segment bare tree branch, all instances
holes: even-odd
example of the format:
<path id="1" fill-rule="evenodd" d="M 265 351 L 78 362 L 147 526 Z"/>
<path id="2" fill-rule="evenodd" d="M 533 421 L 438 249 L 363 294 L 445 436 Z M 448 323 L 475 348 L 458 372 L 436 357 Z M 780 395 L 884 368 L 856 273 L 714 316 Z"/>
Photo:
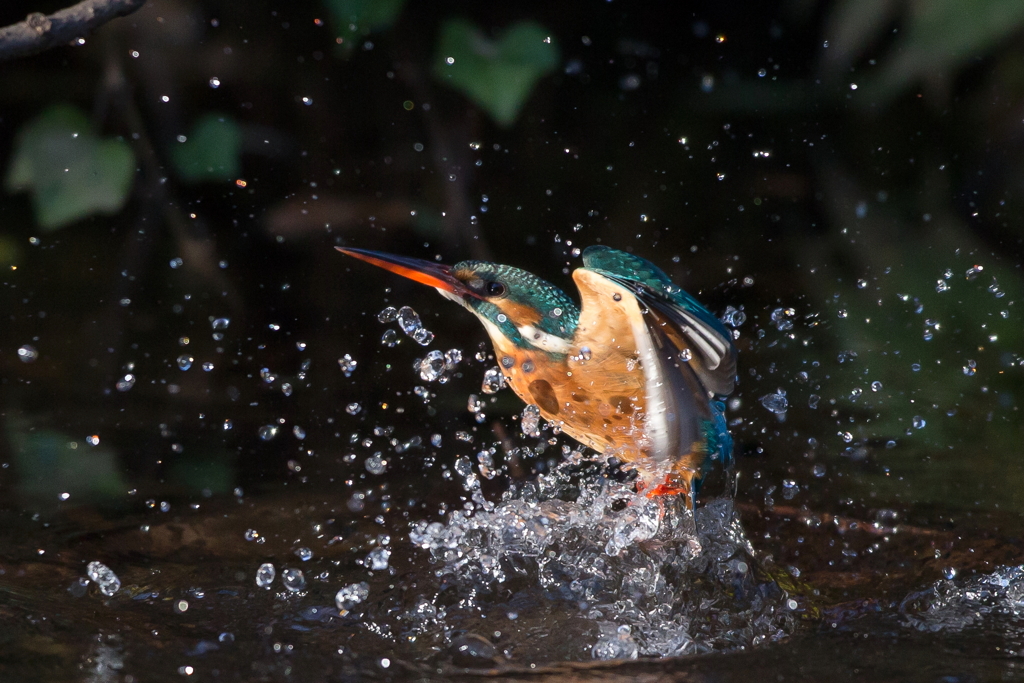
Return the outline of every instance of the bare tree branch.
<path id="1" fill-rule="evenodd" d="M 48 16 L 40 13 L 30 14 L 23 22 L 0 28 L 0 62 L 41 52 L 56 45 L 65 44 L 84 36 L 96 28 L 118 17 L 132 13 L 142 7 L 146 0 L 85 0 Z"/>

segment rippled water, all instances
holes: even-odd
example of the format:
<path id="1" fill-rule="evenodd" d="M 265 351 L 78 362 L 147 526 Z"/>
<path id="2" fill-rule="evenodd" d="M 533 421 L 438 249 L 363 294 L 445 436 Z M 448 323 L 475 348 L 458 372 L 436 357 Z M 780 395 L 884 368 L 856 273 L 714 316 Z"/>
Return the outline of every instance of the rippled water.
<path id="1" fill-rule="evenodd" d="M 4 639 L 18 646 L 0 654 L 0 670 L 36 680 L 132 680 L 225 676 L 230 680 L 333 680 L 334 676 L 455 679 L 465 669 L 501 669 L 508 678 L 531 675 L 587 677 L 599 665 L 606 681 L 676 672 L 722 680 L 748 680 L 752 669 L 801 678 L 859 672 L 877 680 L 922 680 L 961 674 L 1015 678 L 1014 653 L 1024 652 L 1024 568 L 1009 564 L 981 571 L 991 559 L 1015 556 L 1014 546 L 975 527 L 948 531 L 909 526 L 887 516 L 884 525 L 779 506 L 765 508 L 722 498 L 705 500 L 693 517 L 672 499 L 649 500 L 595 463 L 571 462 L 490 502 L 465 476 L 466 505 L 440 520 L 392 517 L 354 521 L 336 495 L 300 495 L 211 500 L 201 506 L 161 505 L 109 523 L 87 513 L 60 523 L 5 517 L 0 610 L 6 620 Z M 989 528 L 1006 522 L 978 520 Z"/>

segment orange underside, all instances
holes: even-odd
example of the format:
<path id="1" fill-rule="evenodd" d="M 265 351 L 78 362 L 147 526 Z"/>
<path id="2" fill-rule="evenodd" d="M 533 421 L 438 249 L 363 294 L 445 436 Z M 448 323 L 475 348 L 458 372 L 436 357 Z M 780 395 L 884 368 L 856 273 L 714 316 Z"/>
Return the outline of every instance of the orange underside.
<path id="1" fill-rule="evenodd" d="M 538 406 L 541 416 L 584 445 L 628 463 L 643 460 L 647 455 L 643 416 L 646 407 L 645 376 L 639 360 L 633 329 L 642 324 L 639 307 L 632 293 L 581 268 L 573 274 L 581 293 L 582 311 L 569 354 L 554 354 L 529 345 L 520 346 L 488 327 L 498 359 L 508 358 L 511 362 L 502 363 L 502 370 L 510 387 L 524 401 Z M 664 482 L 651 486 L 646 495 L 650 497 L 682 494 L 691 500 L 692 481 L 704 459 L 703 444 L 695 443 L 689 453 L 678 454 Z M 653 476 L 640 465 L 642 479 L 652 480 Z"/>

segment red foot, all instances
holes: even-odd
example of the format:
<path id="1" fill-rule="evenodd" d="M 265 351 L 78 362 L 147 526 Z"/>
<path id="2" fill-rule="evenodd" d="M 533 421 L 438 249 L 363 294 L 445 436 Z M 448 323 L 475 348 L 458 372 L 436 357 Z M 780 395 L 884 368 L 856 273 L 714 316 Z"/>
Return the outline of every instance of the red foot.
<path id="1" fill-rule="evenodd" d="M 689 493 L 687 489 L 673 484 L 666 480 L 667 481 L 654 487 L 647 491 L 645 495 L 649 498 L 652 498 L 660 496 L 685 494 Z"/>
<path id="2" fill-rule="evenodd" d="M 664 482 L 653 487 L 646 491 L 645 495 L 649 498 L 670 495 L 677 495 L 681 494 L 686 495 L 689 493 L 689 486 L 681 485 L 677 478 L 671 475 L 667 475 Z M 643 492 L 647 485 L 641 480 L 636 481 L 636 488 L 637 492 Z"/>

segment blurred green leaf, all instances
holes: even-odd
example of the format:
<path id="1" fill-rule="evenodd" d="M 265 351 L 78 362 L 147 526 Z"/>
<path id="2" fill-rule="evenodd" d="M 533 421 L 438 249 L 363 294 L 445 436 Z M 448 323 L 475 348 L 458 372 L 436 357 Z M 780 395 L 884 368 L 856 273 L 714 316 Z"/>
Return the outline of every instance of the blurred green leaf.
<path id="1" fill-rule="evenodd" d="M 231 454 L 223 452 L 207 451 L 196 456 L 177 459 L 169 466 L 168 477 L 171 482 L 191 492 L 200 492 L 207 490 L 213 493 L 225 493 L 231 491 L 235 484 L 235 475 L 236 471 Z"/>
<path id="2" fill-rule="evenodd" d="M 241 132 L 236 122 L 229 117 L 215 114 L 207 114 L 195 125 L 185 142 L 177 144 L 171 151 L 171 159 L 180 178 L 187 182 L 219 181 L 236 178 L 240 173 Z"/>
<path id="3" fill-rule="evenodd" d="M 818 375 L 813 390 L 822 396 L 820 411 L 829 411 L 836 420 L 837 432 L 853 437 L 848 455 L 856 459 L 860 445 L 877 449 L 876 458 L 887 470 L 869 481 L 872 497 L 904 490 L 911 481 L 914 501 L 971 506 L 984 487 L 987 499 L 1024 508 L 1024 472 L 1019 465 L 1021 380 L 1024 331 L 1013 303 L 1024 297 L 1024 285 L 1016 264 L 1003 260 L 979 244 L 968 228 L 952 218 L 933 217 L 936 227 L 929 232 L 927 252 L 880 216 L 876 222 L 869 216 L 858 222 L 857 238 L 841 245 L 844 256 L 873 276 L 857 283 L 849 279 L 837 280 L 824 320 L 845 360 L 837 364 L 825 357 L 820 360 L 827 371 Z M 882 445 L 890 439 L 897 446 L 891 450 Z"/>
<path id="4" fill-rule="evenodd" d="M 938 76 L 948 79 L 974 59 L 986 56 L 1024 26 L 1024 2 L 1016 0 L 925 0 L 903 3 L 892 0 L 845 0 L 836 5 L 829 23 L 833 43 L 825 54 L 828 70 L 835 76 L 848 72 L 849 67 L 883 37 L 894 17 L 906 12 L 906 28 L 897 33 L 890 55 L 880 62 L 880 72 L 877 78 L 865 84 L 872 99 L 886 101 L 918 83 Z"/>
<path id="5" fill-rule="evenodd" d="M 335 30 L 344 40 L 343 44 L 350 49 L 353 45 L 352 39 L 389 28 L 399 16 L 406 0 L 325 0 L 325 4 L 331 13 Z"/>
<path id="6" fill-rule="evenodd" d="M 61 494 L 68 493 L 72 504 L 88 501 L 117 500 L 124 496 L 128 488 L 119 466 L 117 455 L 114 451 L 99 445 L 95 446 L 53 430 L 33 428 L 22 419 L 8 418 L 7 430 L 11 437 L 20 494 L 29 498 L 38 499 L 48 505 L 57 505 Z"/>
<path id="7" fill-rule="evenodd" d="M 0 267 L 8 267 L 18 265 L 22 257 L 22 249 L 20 244 L 10 236 L 4 235 L 0 235 Z"/>
<path id="8" fill-rule="evenodd" d="M 482 30 L 465 20 L 449 20 L 442 28 L 434 72 L 441 81 L 463 93 L 483 109 L 502 127 L 508 127 L 514 123 L 537 81 L 555 69 L 560 59 L 558 47 L 553 43 L 549 32 L 536 23 L 524 22 L 514 24 L 495 40 L 488 38 Z"/>
<path id="9" fill-rule="evenodd" d="M 134 154 L 128 144 L 121 139 L 102 139 L 95 135 L 87 118 L 79 109 L 68 105 L 54 105 L 24 126 L 17 136 L 12 161 L 5 180 L 5 188 L 10 192 L 27 191 L 31 193 L 36 219 L 43 229 L 54 230 L 96 213 L 113 214 L 122 208 L 130 190 L 135 168 Z"/>

